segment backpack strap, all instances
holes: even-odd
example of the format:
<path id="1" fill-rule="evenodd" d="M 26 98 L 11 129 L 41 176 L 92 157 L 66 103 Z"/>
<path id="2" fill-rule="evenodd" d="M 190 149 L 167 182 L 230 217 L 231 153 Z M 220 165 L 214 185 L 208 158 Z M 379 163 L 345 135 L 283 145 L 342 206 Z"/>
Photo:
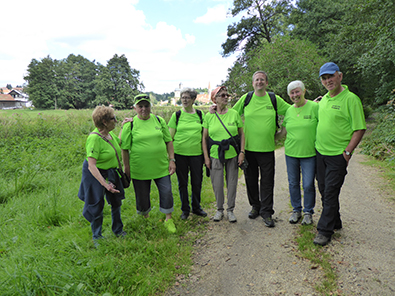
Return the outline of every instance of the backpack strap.
<path id="1" fill-rule="evenodd" d="M 181 115 L 181 110 L 178 110 L 176 113 L 176 126 L 178 125 L 179 119 Z M 201 110 L 195 109 L 200 119 L 201 124 L 203 123 L 202 112 Z"/>
<path id="2" fill-rule="evenodd" d="M 271 102 L 275 111 L 276 115 L 275 120 L 277 129 L 279 129 L 278 118 L 277 106 L 277 102 L 275 94 L 272 92 L 268 92 L 269 96 L 270 96 Z"/>
<path id="3" fill-rule="evenodd" d="M 250 91 L 250 93 L 249 91 L 244 102 L 244 108 L 249 104 L 253 95 L 254 91 Z"/>

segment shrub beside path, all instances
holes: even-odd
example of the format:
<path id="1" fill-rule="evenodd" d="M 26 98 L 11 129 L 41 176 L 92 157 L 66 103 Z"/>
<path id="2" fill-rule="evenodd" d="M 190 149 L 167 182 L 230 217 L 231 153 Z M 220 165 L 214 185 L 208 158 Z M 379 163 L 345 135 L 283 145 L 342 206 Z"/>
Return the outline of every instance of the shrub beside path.
<path id="1" fill-rule="evenodd" d="M 301 257 L 295 242 L 300 224 L 292 225 L 287 221 L 292 211 L 290 206 L 285 162 L 283 149 L 277 149 L 276 154 L 276 164 L 274 217 L 276 221 L 276 228 L 267 228 L 259 216 L 255 221 L 247 218 L 250 208 L 246 193 L 244 175 L 239 179 L 239 183 L 235 213 L 238 219 L 238 223 L 232 224 L 225 219 L 217 223 L 211 220 L 207 234 L 195 242 L 192 270 L 188 278 L 179 277 L 174 287 L 164 294 L 168 296 L 177 295 L 261 295 L 320 295 L 313 286 L 323 281 L 323 271 L 308 260 Z M 395 295 L 395 214 L 394 193 L 380 189 L 383 181 L 375 168 L 361 164 L 367 157 L 357 154 L 351 160 L 348 174 L 340 196 L 341 211 L 343 223 L 343 229 L 337 232 L 332 241 L 324 250 L 331 255 L 331 264 L 338 276 L 338 295 Z M 321 211 L 321 202 L 319 193 L 317 193 L 316 213 L 312 216 L 316 225 Z M 214 208 L 209 214 L 215 214 Z"/>

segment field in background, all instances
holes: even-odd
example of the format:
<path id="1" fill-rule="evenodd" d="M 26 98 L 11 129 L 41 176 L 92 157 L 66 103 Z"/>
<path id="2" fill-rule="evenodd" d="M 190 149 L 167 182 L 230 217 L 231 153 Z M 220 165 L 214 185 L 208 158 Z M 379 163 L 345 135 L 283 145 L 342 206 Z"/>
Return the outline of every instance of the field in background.
<path id="1" fill-rule="evenodd" d="M 177 274 L 188 274 L 191 262 L 190 257 L 193 243 L 205 230 L 210 218 L 199 218 L 193 217 L 186 221 L 181 221 L 179 217 L 181 213 L 176 175 L 172 175 L 172 182 L 175 206 L 174 217 L 178 233 L 170 235 L 163 226 L 164 214 L 159 212 L 158 193 L 155 186 L 152 187 L 151 199 L 153 207 L 149 219 L 144 219 L 136 214 L 133 188 L 126 189 L 126 198 L 122 207 L 122 218 L 128 235 L 123 239 L 115 237 L 111 231 L 110 207 L 106 205 L 104 212 L 103 234 L 106 238 L 96 250 L 92 244 L 90 225 L 82 216 L 83 202 L 78 199 L 77 195 L 80 182 L 82 161 L 85 157 L 85 143 L 87 135 L 93 130 L 91 115 L 92 110 L 54 110 L 48 111 L 32 110 L 8 110 L 0 112 L 0 152 L 1 156 L 0 165 L 1 170 L 0 187 L 0 295 L 151 295 L 164 290 L 174 282 Z M 215 199 L 213 195 L 209 178 L 204 177 L 202 200 L 203 208 L 210 210 Z M 153 112 L 163 116 L 167 122 L 175 109 L 170 107 L 154 107 Z M 133 111 L 116 111 L 119 120 L 133 115 Z M 114 132 L 119 133 L 120 124 Z"/>

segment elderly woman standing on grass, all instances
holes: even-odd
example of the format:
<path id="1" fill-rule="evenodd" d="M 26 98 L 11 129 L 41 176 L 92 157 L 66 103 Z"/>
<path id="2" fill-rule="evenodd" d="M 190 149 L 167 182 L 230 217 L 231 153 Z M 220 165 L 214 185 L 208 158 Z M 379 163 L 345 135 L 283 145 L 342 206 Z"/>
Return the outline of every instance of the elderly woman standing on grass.
<path id="1" fill-rule="evenodd" d="M 118 163 L 117 154 L 119 158 L 121 154 L 119 138 L 112 132 L 116 124 L 116 119 L 112 108 L 103 106 L 99 106 L 94 109 L 92 115 L 93 121 L 96 127 L 92 133 L 88 136 L 86 143 L 86 148 L 87 156 L 83 164 L 81 185 L 79 189 L 78 196 L 85 203 L 83 211 L 83 216 L 90 222 L 93 235 L 93 239 L 97 245 L 97 240 L 103 238 L 102 231 L 104 200 L 104 195 L 111 206 L 112 224 L 112 231 L 117 236 L 124 236 L 123 225 L 121 218 L 121 211 L 122 199 L 124 199 L 124 190 L 122 183 L 116 170 Z"/>
<path id="2" fill-rule="evenodd" d="M 179 189 L 179 193 L 181 201 L 181 211 L 182 209 L 181 219 L 184 220 L 188 218 L 191 208 L 189 204 L 188 189 L 188 175 L 190 172 L 191 180 L 192 193 L 191 197 L 192 213 L 203 217 L 208 215 L 201 207 L 201 191 L 203 175 L 203 166 L 204 160 L 202 148 L 202 126 L 204 115 L 200 110 L 196 110 L 193 106 L 197 96 L 197 92 L 189 88 L 184 88 L 181 93 L 182 110 L 173 113 L 171 118 L 168 124 L 170 133 L 173 140 L 175 153 L 176 167 L 176 172 L 178 180 Z"/>
<path id="3" fill-rule="evenodd" d="M 315 147 L 316 131 L 318 120 L 318 104 L 314 102 L 305 99 L 305 87 L 302 81 L 297 80 L 290 83 L 287 89 L 289 97 L 294 104 L 287 111 L 284 118 L 281 131 L 276 136 L 276 140 L 286 135 L 286 139 L 284 144 L 289 186 L 291 204 L 293 208 L 293 212 L 289 220 L 290 223 L 295 224 L 301 219 L 302 215 L 301 195 L 300 184 L 300 170 L 302 173 L 303 186 L 304 196 L 304 209 L 303 207 L 304 217 L 302 223 L 304 225 L 308 225 L 313 223 L 312 218 L 314 211 L 316 196 L 314 181 L 316 170 L 316 154 Z"/>
<path id="4" fill-rule="evenodd" d="M 150 194 L 151 180 L 154 180 L 159 191 L 160 211 L 166 215 L 165 226 L 170 233 L 175 233 L 176 229 L 172 219 L 173 205 L 173 199 L 170 176 L 176 171 L 173 143 L 166 123 L 163 118 L 151 114 L 151 103 L 148 95 L 144 94 L 140 94 L 135 97 L 135 107 L 137 115 L 133 117 L 133 121 L 125 123 L 122 129 L 121 136 L 121 146 L 124 165 L 126 174 L 131 177 L 135 193 L 137 213 L 147 218 L 151 209 Z"/>
<path id="5" fill-rule="evenodd" d="M 225 86 L 220 86 L 213 90 L 211 94 L 211 100 L 217 104 L 217 111 L 213 114 L 207 112 L 203 125 L 203 139 L 202 144 L 206 166 L 210 169 L 211 180 L 217 203 L 217 211 L 214 216 L 213 220 L 217 222 L 223 218 L 224 204 L 224 167 L 226 172 L 227 197 L 228 201 L 227 214 L 228 220 L 233 223 L 237 221 L 234 211 L 238 179 L 238 166 L 242 164 L 244 160 L 244 151 L 245 141 L 242 122 L 239 114 L 235 110 L 227 108 L 229 95 Z M 229 131 L 232 137 L 239 135 L 241 140 L 240 151 L 236 151 L 233 140 L 230 136 Z M 206 146 L 209 142 L 209 147 Z"/>

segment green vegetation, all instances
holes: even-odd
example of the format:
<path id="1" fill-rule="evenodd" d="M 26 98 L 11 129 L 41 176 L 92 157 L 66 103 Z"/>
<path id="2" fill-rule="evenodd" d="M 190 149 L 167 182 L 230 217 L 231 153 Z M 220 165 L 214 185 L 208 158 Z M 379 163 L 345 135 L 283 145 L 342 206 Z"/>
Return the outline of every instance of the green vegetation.
<path id="1" fill-rule="evenodd" d="M 133 187 L 126 190 L 126 198 L 122 207 L 122 218 L 128 235 L 124 238 L 116 238 L 111 231 L 111 217 L 109 205 L 104 208 L 103 235 L 107 238 L 100 242 L 99 248 L 94 248 L 89 224 L 82 216 L 83 202 L 78 199 L 77 195 L 80 182 L 82 162 L 85 156 L 85 139 L 92 129 L 91 110 L 75 111 L 17 111 L 9 110 L 0 112 L 0 152 L 1 156 L 0 201 L 0 287 L 1 295 L 153 295 L 164 290 L 174 283 L 177 274 L 188 274 L 191 261 L 191 251 L 194 241 L 203 234 L 209 218 L 193 218 L 183 222 L 179 218 L 181 213 L 176 176 L 172 176 L 172 182 L 175 205 L 174 215 L 177 233 L 171 236 L 163 226 L 164 215 L 159 212 L 158 192 L 153 185 L 151 198 L 153 207 L 149 220 L 136 215 Z M 204 208 L 209 209 L 214 199 L 209 180 L 205 177 L 202 203 Z M 132 115 L 130 111 L 120 111 L 115 114 L 121 120 Z M 169 108 L 157 111 L 168 120 Z M 115 132 L 119 132 L 119 125 Z"/>

